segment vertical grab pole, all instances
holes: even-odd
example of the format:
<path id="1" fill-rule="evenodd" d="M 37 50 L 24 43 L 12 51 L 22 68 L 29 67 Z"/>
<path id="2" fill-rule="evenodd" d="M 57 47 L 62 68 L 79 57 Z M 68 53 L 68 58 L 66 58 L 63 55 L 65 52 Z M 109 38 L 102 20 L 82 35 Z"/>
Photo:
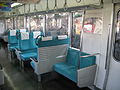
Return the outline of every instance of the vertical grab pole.
<path id="1" fill-rule="evenodd" d="M 79 58 L 80 60 L 78 60 L 78 70 L 80 67 L 80 63 L 81 57 L 80 58 L 83 47 L 83 36 L 84 24 L 85 15 L 85 11 L 84 9 L 82 16 L 82 29 L 80 33 L 80 54 Z"/>
<path id="2" fill-rule="evenodd" d="M 46 34 L 46 15 L 44 15 L 43 18 L 43 31 L 45 37 Z"/>
<path id="3" fill-rule="evenodd" d="M 73 13 L 71 12 L 69 13 L 68 26 L 68 35 L 70 38 L 70 48 L 71 46 L 71 33 L 73 29 Z"/>

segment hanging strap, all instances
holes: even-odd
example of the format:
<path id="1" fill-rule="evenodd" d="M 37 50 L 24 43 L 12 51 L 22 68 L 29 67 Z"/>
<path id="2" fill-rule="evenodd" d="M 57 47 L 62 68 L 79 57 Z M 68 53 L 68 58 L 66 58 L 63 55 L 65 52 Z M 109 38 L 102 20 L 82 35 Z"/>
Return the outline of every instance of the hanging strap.
<path id="1" fill-rule="evenodd" d="M 47 5 L 46 9 L 46 13 L 47 12 L 49 11 L 49 7 L 48 0 L 47 0 L 46 5 L 47 3 L 46 7 Z"/>
<path id="2" fill-rule="evenodd" d="M 55 0 L 54 12 L 58 9 L 57 2 L 57 0 Z"/>
<path id="3" fill-rule="evenodd" d="M 68 7 L 67 2 L 67 0 L 65 0 L 64 7 L 64 11 L 66 11 Z"/>
<path id="4" fill-rule="evenodd" d="M 77 3 L 80 3 L 82 1 L 80 0 L 76 0 Z"/>

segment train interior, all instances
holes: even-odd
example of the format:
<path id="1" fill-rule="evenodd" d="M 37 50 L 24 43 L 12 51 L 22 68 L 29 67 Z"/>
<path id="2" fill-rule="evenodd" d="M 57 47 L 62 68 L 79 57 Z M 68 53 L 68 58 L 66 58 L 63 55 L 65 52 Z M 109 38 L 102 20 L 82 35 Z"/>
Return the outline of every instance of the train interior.
<path id="1" fill-rule="evenodd" d="M 117 70 L 120 68 L 119 61 L 120 57 L 119 56 L 119 25 L 120 19 L 119 6 L 120 0 L 5 0 L 7 1 L 1 0 L 0 3 L 0 90 L 69 90 L 67 89 L 74 90 L 120 90 L 120 85 L 119 87 L 120 80 L 118 79 L 120 74 Z"/>

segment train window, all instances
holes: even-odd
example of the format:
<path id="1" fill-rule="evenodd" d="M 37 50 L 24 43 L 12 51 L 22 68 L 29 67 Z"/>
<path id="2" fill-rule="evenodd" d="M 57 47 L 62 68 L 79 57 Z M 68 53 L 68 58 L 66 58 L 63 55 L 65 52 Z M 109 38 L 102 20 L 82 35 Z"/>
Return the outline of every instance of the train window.
<path id="1" fill-rule="evenodd" d="M 66 13 L 58 13 L 56 14 L 50 14 L 46 15 L 46 21 L 47 19 L 46 24 L 47 22 L 46 29 L 46 34 L 47 36 L 52 35 L 56 35 L 54 34 L 59 35 L 67 35 L 68 33 L 68 15 L 70 14 Z"/>
<path id="2" fill-rule="evenodd" d="M 18 28 L 19 29 L 23 29 L 24 27 L 24 16 L 20 16 L 17 18 Z"/>
<path id="3" fill-rule="evenodd" d="M 114 54 L 113 54 L 116 60 L 119 61 L 120 61 L 120 10 L 117 15 L 117 23 L 116 27 L 117 25 L 116 30 L 115 39 L 114 50 Z"/>
<path id="4" fill-rule="evenodd" d="M 83 20 L 82 14 L 78 12 L 74 12 L 76 13 L 73 13 L 73 29 L 71 35 L 71 46 L 75 48 L 78 48 L 79 50 L 80 46 L 80 33 L 82 29 L 82 25 L 83 21 L 82 18 Z"/>
<path id="5" fill-rule="evenodd" d="M 13 18 L 10 18 L 5 20 L 6 24 L 6 29 L 10 29 L 8 28 L 13 29 Z"/>
<path id="6" fill-rule="evenodd" d="M 14 29 L 18 29 L 18 17 L 16 17 L 18 16 L 14 17 Z"/>
<path id="7" fill-rule="evenodd" d="M 35 16 L 31 16 L 30 19 L 30 30 L 34 30 L 37 31 L 35 30 L 43 31 L 43 16 L 41 15 L 33 15 Z"/>

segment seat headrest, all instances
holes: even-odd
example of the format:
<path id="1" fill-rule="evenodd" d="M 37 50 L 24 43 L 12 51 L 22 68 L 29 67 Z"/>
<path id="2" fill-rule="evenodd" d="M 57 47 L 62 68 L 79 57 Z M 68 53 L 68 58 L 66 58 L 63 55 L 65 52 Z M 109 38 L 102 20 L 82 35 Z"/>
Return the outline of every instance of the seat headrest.
<path id="1" fill-rule="evenodd" d="M 52 40 L 52 36 L 48 36 L 46 37 L 42 37 L 42 41 L 45 41 Z"/>
<path id="2" fill-rule="evenodd" d="M 28 30 L 24 29 L 20 29 L 20 32 L 26 32 Z"/>
<path id="3" fill-rule="evenodd" d="M 10 36 L 16 36 L 16 30 L 10 30 Z"/>
<path id="4" fill-rule="evenodd" d="M 41 35 L 41 32 L 40 31 L 37 31 L 33 32 L 33 38 L 37 38 L 38 35 Z"/>
<path id="5" fill-rule="evenodd" d="M 60 35 L 59 34 L 58 39 L 67 39 L 67 35 Z"/>
<path id="6" fill-rule="evenodd" d="M 21 32 L 21 40 L 24 40 L 29 39 L 29 33 L 27 32 Z"/>

